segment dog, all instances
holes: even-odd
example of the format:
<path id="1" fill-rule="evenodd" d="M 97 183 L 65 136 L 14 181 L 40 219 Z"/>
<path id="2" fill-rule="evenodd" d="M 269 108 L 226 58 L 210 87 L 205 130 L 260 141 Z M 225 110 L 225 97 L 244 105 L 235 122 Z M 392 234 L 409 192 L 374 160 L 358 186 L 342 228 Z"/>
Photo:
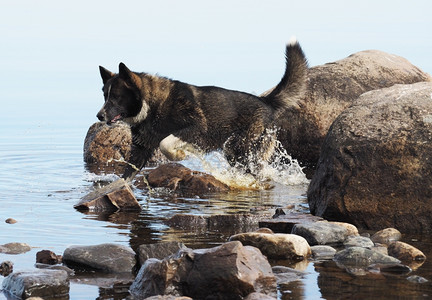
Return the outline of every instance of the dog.
<path id="1" fill-rule="evenodd" d="M 308 65 L 304 52 L 297 41 L 293 40 L 286 45 L 286 66 L 284 75 L 276 87 L 261 97 L 246 93 L 214 86 L 196 86 L 159 76 L 142 73 L 133 72 L 123 63 L 119 63 L 119 72 L 115 74 L 101 66 L 99 68 L 103 83 L 104 103 L 97 115 L 98 119 L 109 124 L 122 121 L 130 125 L 132 134 L 132 144 L 129 164 L 122 177 L 129 182 L 141 170 L 158 147 L 171 159 L 184 159 L 184 153 L 181 149 L 188 145 L 203 152 L 209 152 L 222 149 L 226 158 L 231 165 L 243 165 L 248 171 L 260 159 L 269 159 L 275 145 L 267 133 L 274 125 L 274 121 L 287 107 L 296 105 L 305 92 Z"/>

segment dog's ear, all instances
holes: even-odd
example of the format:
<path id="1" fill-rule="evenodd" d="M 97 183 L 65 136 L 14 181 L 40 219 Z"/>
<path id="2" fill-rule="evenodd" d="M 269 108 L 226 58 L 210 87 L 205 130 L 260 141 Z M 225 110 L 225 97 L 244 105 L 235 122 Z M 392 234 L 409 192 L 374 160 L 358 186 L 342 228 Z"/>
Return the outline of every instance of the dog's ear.
<path id="1" fill-rule="evenodd" d="M 115 74 L 113 73 L 101 66 L 99 66 L 100 73 L 104 84 L 110 79 L 113 77 L 114 77 Z"/>
<path id="2" fill-rule="evenodd" d="M 141 78 L 136 74 L 128 69 L 128 68 L 124 63 L 120 63 L 119 66 L 119 77 L 126 81 L 126 82 L 139 89 L 139 88 L 141 85 Z"/>

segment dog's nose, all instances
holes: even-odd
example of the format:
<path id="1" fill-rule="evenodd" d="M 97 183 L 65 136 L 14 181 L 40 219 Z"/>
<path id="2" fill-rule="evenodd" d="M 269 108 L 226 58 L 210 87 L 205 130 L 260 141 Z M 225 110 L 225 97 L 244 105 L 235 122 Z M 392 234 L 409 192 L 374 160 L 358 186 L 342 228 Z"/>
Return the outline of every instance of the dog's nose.
<path id="1" fill-rule="evenodd" d="M 100 121 L 104 121 L 104 117 L 102 112 L 98 112 L 97 117 Z"/>

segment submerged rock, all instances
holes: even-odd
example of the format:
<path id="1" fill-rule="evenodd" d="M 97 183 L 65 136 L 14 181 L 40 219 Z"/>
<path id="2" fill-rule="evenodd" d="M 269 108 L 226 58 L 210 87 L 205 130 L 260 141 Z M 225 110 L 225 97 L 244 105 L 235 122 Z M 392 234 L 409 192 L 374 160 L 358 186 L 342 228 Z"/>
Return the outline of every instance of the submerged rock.
<path id="1" fill-rule="evenodd" d="M 389 87 L 398 84 L 408 84 L 431 80 L 430 76 L 412 64 L 407 60 L 399 56 L 375 50 L 369 50 L 356 53 L 344 59 L 318 66 L 313 67 L 309 69 L 307 88 L 305 96 L 299 102 L 299 106 L 287 109 L 276 122 L 279 128 L 278 137 L 285 149 L 290 149 L 290 154 L 301 162 L 305 166 L 314 168 L 319 159 L 321 146 L 333 121 L 362 94 L 368 91 Z"/>
<path id="2" fill-rule="evenodd" d="M 93 246 L 71 246 L 65 249 L 63 256 L 63 262 L 70 267 L 81 268 L 92 270 L 97 270 L 108 273 L 131 273 L 136 263 L 135 256 L 135 252 L 130 247 L 114 244 L 107 243 Z"/>
<path id="3" fill-rule="evenodd" d="M 345 266 L 367 267 L 373 264 L 399 264 L 401 261 L 393 257 L 361 247 L 350 247 L 346 249 L 338 252 L 334 255 L 334 261 L 341 264 Z"/>
<path id="4" fill-rule="evenodd" d="M 154 259 L 148 259 L 141 268 L 134 282 L 131 286 L 130 291 L 133 296 L 141 299 L 152 296 L 166 294 L 178 296 L 188 296 L 194 299 L 241 299 L 253 292 L 261 292 L 270 290 L 273 294 L 276 290 L 275 278 L 267 260 L 256 247 L 243 246 L 239 241 L 233 241 L 214 248 L 193 250 L 189 249 L 180 250 L 177 254 L 162 260 Z"/>
<path id="5" fill-rule="evenodd" d="M 292 234 L 272 234 L 256 232 L 250 232 L 248 233 L 242 233 L 231 236 L 229 240 L 232 241 L 239 241 L 244 245 L 254 246 L 270 259 L 280 259 L 301 260 L 305 259 L 311 255 L 311 250 L 309 245 L 303 237 Z"/>
<path id="6" fill-rule="evenodd" d="M 291 282 L 303 279 L 308 273 L 303 271 L 297 270 L 289 267 L 281 266 L 275 266 L 271 268 L 276 278 L 277 284 L 279 285 L 283 284 L 287 284 Z"/>
<path id="7" fill-rule="evenodd" d="M 392 87 L 368 92 L 359 97 L 355 103 L 341 113 L 332 125 L 324 142 L 317 169 L 308 189 L 308 199 L 311 213 L 332 220 L 342 220 L 367 229 L 377 229 L 393 227 L 405 232 L 432 232 L 432 176 L 432 161 L 429 156 L 432 151 L 432 82 L 424 82 L 410 85 L 396 85 Z"/>
<path id="8" fill-rule="evenodd" d="M 173 191 L 178 191 L 187 194 L 199 195 L 211 192 L 219 192 L 228 191 L 229 187 L 215 178 L 214 176 L 202 172 L 194 171 L 178 163 L 167 163 L 169 164 L 164 164 L 150 171 L 147 178 L 149 184 L 153 187 L 166 187 Z"/>
<path id="9" fill-rule="evenodd" d="M 12 242 L 13 243 L 9 243 L 1 245 L 0 246 L 0 253 L 11 254 L 21 254 L 27 252 L 31 250 L 31 248 L 28 244 L 24 243 Z"/>
<path id="10" fill-rule="evenodd" d="M 31 297 L 40 297 L 44 299 L 67 297 L 69 296 L 69 280 L 67 272 L 60 270 L 44 270 L 36 269 L 34 270 L 14 272 L 4 279 L 2 286 L 4 291 L 14 296 L 15 297 L 25 299 Z"/>

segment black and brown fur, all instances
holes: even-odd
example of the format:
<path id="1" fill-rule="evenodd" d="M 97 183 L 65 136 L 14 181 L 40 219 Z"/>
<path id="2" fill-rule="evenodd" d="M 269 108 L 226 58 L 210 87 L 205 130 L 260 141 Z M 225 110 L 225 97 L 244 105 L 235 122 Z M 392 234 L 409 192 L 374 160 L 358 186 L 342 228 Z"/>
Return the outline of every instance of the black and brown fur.
<path id="1" fill-rule="evenodd" d="M 246 93 L 213 86 L 196 86 L 158 76 L 130 71 L 122 62 L 119 66 L 119 73 L 115 74 L 100 66 L 100 71 L 104 86 L 105 103 L 97 116 L 101 120 L 112 123 L 122 120 L 131 126 L 133 141 L 130 166 L 122 177 L 130 181 L 146 163 L 160 143 L 166 138 L 171 135 L 206 152 L 222 149 L 231 164 L 239 163 L 247 166 L 256 162 L 250 159 L 250 153 L 261 156 L 271 152 L 273 145 L 265 139 L 266 130 L 274 127 L 273 120 L 291 105 L 295 105 L 305 89 L 307 64 L 305 56 L 298 42 L 292 42 L 286 46 L 286 71 L 279 84 L 266 95 L 261 97 Z"/>

